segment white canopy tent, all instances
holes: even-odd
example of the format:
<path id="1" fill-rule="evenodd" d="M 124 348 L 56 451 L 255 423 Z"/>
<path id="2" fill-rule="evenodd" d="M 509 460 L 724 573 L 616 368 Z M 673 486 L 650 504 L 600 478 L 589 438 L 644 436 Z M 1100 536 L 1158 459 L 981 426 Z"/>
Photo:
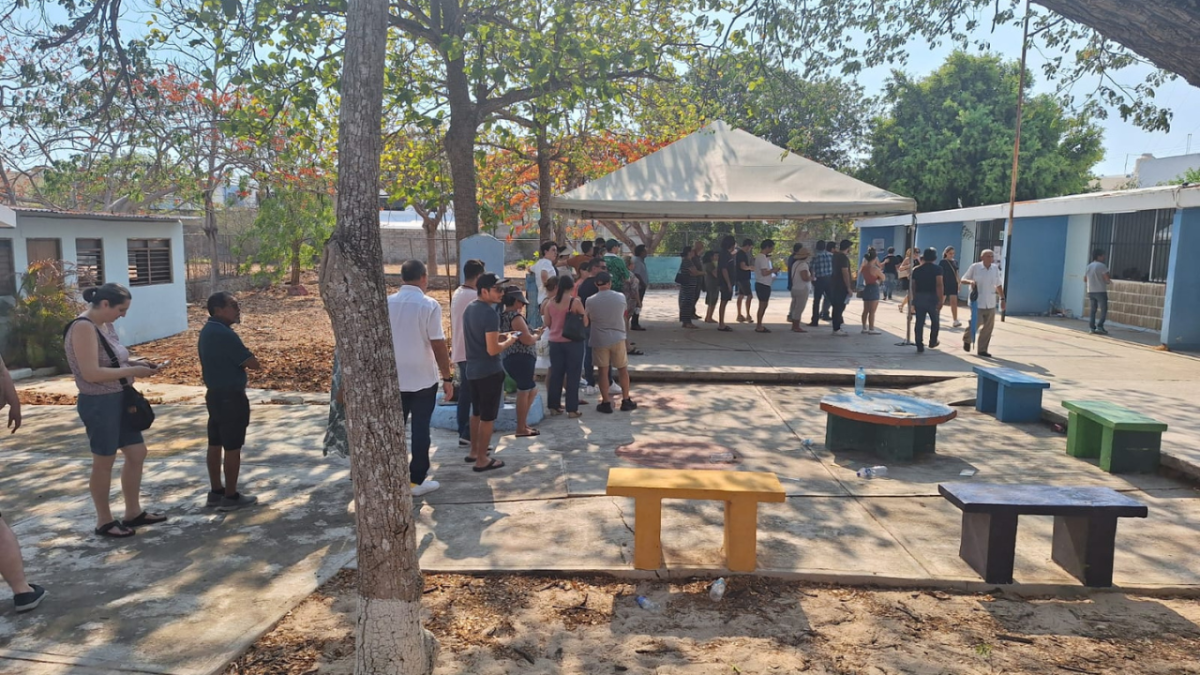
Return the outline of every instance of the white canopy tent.
<path id="1" fill-rule="evenodd" d="M 917 213 L 915 200 L 877 188 L 783 149 L 721 121 L 715 121 L 688 136 L 614 172 L 551 200 L 552 209 L 575 219 L 658 221 L 810 220 L 837 217 L 848 218 Z"/>

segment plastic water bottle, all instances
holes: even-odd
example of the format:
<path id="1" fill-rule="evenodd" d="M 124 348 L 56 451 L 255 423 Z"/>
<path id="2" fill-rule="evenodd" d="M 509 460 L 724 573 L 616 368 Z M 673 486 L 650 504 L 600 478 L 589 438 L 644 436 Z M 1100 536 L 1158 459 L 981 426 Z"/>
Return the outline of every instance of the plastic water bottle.
<path id="1" fill-rule="evenodd" d="M 866 374 L 864 368 L 860 365 L 855 376 L 855 392 L 857 396 L 865 396 L 866 380 Z"/>
<path id="2" fill-rule="evenodd" d="M 806 438 L 801 441 L 802 447 L 807 448 L 812 448 L 814 444 L 813 440 L 810 438 Z"/>
<path id="3" fill-rule="evenodd" d="M 718 602 L 721 601 L 727 588 L 726 582 L 723 578 L 719 578 L 711 584 L 709 595 L 710 599 L 714 602 Z"/>
<path id="4" fill-rule="evenodd" d="M 860 469 L 856 472 L 856 476 L 860 478 L 871 479 L 878 477 L 886 477 L 888 471 L 886 466 L 875 466 Z"/>
<path id="5" fill-rule="evenodd" d="M 645 596 L 637 596 L 636 601 L 639 607 L 647 611 L 656 612 L 662 609 L 660 605 L 649 598 Z"/>

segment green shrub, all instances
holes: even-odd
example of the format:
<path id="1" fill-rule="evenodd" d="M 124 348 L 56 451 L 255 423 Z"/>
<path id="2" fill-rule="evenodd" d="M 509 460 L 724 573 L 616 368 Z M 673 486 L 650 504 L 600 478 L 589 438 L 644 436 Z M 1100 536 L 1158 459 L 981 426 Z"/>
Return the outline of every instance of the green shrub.
<path id="1" fill-rule="evenodd" d="M 13 305 L 4 305 L 4 314 L 10 318 L 5 357 L 10 367 L 40 368 L 50 366 L 66 371 L 68 366 L 63 346 L 62 333 L 66 325 L 82 311 L 82 305 L 77 301 L 75 286 L 67 281 L 69 273 L 63 264 L 51 261 L 39 261 L 31 264 L 21 279 Z"/>

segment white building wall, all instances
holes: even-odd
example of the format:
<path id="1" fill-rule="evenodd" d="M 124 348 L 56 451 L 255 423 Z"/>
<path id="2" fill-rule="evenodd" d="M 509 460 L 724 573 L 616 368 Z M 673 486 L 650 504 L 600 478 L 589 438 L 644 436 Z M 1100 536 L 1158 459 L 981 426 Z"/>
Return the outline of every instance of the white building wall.
<path id="1" fill-rule="evenodd" d="M 1072 312 L 1075 317 L 1083 316 L 1085 303 L 1086 285 L 1084 277 L 1085 269 L 1090 260 L 1091 228 L 1093 218 L 1092 214 L 1078 214 L 1068 217 L 1068 226 L 1061 301 L 1062 307 Z"/>
<path id="2" fill-rule="evenodd" d="M 1194 153 L 1192 154 L 1158 158 L 1151 156 L 1142 156 L 1137 161 L 1135 171 L 1138 187 L 1151 187 L 1168 184 L 1182 177 L 1189 169 L 1200 168 L 1200 154 Z"/>
<path id="3" fill-rule="evenodd" d="M 17 229 L 0 230 L 0 239 L 12 237 L 14 266 L 19 275 L 29 266 L 26 238 L 56 238 L 60 240 L 63 260 L 72 264 L 76 259 L 76 238 L 99 238 L 103 240 L 105 281 L 119 283 L 129 288 L 132 297 L 130 309 L 124 318 L 114 324 L 123 344 L 134 345 L 180 333 L 187 329 L 186 276 L 182 226 L 181 222 L 121 221 L 79 218 L 33 217 L 17 212 Z M 128 241 L 132 239 L 171 239 L 172 283 L 147 286 L 129 287 Z"/>

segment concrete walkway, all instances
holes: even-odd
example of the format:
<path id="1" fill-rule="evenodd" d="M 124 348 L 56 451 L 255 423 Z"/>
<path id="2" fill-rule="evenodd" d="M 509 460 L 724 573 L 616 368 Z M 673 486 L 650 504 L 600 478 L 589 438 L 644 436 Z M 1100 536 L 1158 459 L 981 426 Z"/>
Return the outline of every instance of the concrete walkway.
<path id="1" fill-rule="evenodd" d="M 958 555 L 960 513 L 937 495 L 936 484 L 955 480 L 1112 486 L 1149 505 L 1151 517 L 1120 522 L 1115 580 L 1126 591 L 1200 593 L 1200 575 L 1191 545 L 1200 530 L 1200 490 L 1163 475 L 1111 475 L 1065 453 L 1065 437 L 1044 424 L 1006 425 L 966 407 L 939 431 L 938 454 L 907 466 L 891 466 L 888 478 L 866 482 L 853 476 L 857 468 L 878 462 L 868 454 L 825 451 L 819 397 L 845 386 L 774 384 L 772 378 L 846 380 L 856 366 L 865 364 L 874 383 L 881 373 L 944 380 L 910 389 L 910 393 L 949 402 L 973 397 L 972 365 L 986 361 L 963 353 L 957 331 L 943 337 L 943 349 L 917 356 L 912 347 L 898 347 L 901 314 L 885 302 L 878 317 L 887 335 L 832 338 L 825 327 L 805 336 L 785 332 L 782 297 L 772 311 L 774 333 L 688 331 L 673 324 L 674 296 L 652 291 L 645 316 L 651 330 L 634 335 L 646 356 L 633 357 L 639 380 L 723 378 L 727 383 L 634 382 L 639 411 L 602 416 L 589 405 L 579 420 L 548 418 L 538 438 L 497 437 L 496 453 L 509 467 L 483 475 L 469 471 L 453 433 L 435 431 L 433 465 L 442 489 L 418 501 L 418 543 L 426 571 L 593 570 L 632 573 L 632 500 L 603 496 L 607 470 L 639 461 L 712 466 L 713 455 L 732 451 L 736 468 L 777 472 L 789 492 L 788 501 L 761 507 L 758 557 L 762 573 L 821 580 L 985 588 Z M 0 673 L 215 673 L 353 555 L 352 496 L 346 462 L 320 456 L 325 411 L 321 395 L 304 397 L 319 405 L 256 405 L 247 452 L 246 486 L 266 502 L 256 509 L 224 515 L 204 509 L 203 406 L 161 405 L 159 421 L 146 437 L 153 451 L 144 478 L 148 506 L 166 510 L 173 520 L 123 541 L 97 539 L 86 484 L 90 464 L 81 427 L 72 407 L 29 407 L 22 432 L 7 438 L 0 507 L 23 543 L 31 580 L 49 586 L 52 596 L 29 616 L 0 610 Z M 1157 351 L 1132 342 L 1081 335 L 1073 323 L 1012 318 L 998 328 L 992 351 L 1009 365 L 1050 378 L 1049 407 L 1063 397 L 1108 396 L 1171 423 L 1166 445 L 1180 466 L 1192 460 L 1185 442 L 1200 425 L 1184 389 L 1200 375 L 1200 359 Z M 663 545 L 669 574 L 722 574 L 720 503 L 668 501 L 664 505 Z M 1050 560 L 1051 519 L 1027 517 L 1020 526 L 1015 578 L 1024 591 L 1067 592 L 1081 587 Z M 147 385 L 164 400 L 196 402 L 194 389 Z M 260 400 L 292 400 L 289 395 L 263 393 Z M 64 387 L 61 381 L 27 386 Z"/>

